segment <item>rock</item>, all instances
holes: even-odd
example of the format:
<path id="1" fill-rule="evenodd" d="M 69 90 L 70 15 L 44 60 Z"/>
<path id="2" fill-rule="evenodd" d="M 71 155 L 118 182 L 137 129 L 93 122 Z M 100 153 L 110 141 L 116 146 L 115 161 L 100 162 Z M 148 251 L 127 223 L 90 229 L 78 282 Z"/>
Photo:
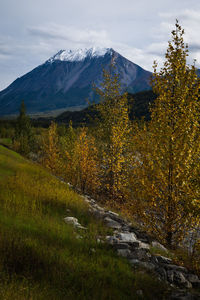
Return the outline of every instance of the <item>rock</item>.
<path id="1" fill-rule="evenodd" d="M 140 249 L 138 248 L 131 252 L 131 258 L 136 259 L 138 259 L 142 261 L 149 261 L 151 256 L 151 254 L 146 250 L 148 249 Z"/>
<path id="2" fill-rule="evenodd" d="M 116 221 L 108 217 L 107 216 L 104 220 L 107 226 L 114 229 L 120 229 L 121 228 L 121 224 L 120 224 Z"/>
<path id="3" fill-rule="evenodd" d="M 136 265 L 136 266 L 140 263 L 138 259 L 129 259 L 130 264 L 134 266 Z"/>
<path id="4" fill-rule="evenodd" d="M 140 245 L 139 241 L 135 241 L 137 242 L 132 242 L 128 244 L 130 245 L 132 250 L 134 251 L 135 249 L 139 248 L 139 243 Z"/>
<path id="5" fill-rule="evenodd" d="M 110 244 L 112 245 L 119 242 L 119 240 L 114 236 L 106 236 L 106 241 Z"/>
<path id="6" fill-rule="evenodd" d="M 118 256 L 119 255 L 127 258 L 130 257 L 131 253 L 132 252 L 128 249 L 117 249 Z"/>
<path id="7" fill-rule="evenodd" d="M 151 245 L 153 246 L 151 247 L 154 247 L 158 249 L 167 253 L 168 251 L 163 245 L 156 241 L 152 241 Z"/>
<path id="8" fill-rule="evenodd" d="M 174 272 L 171 270 L 167 270 L 167 278 L 170 283 L 173 283 L 174 281 Z"/>
<path id="9" fill-rule="evenodd" d="M 135 266 L 147 269 L 152 271 L 153 270 L 155 269 L 155 265 L 151 263 L 147 262 L 143 262 L 137 259 L 133 259 L 129 260 L 129 261 L 132 266 Z"/>
<path id="10" fill-rule="evenodd" d="M 139 248 L 144 249 L 150 249 L 150 245 L 146 243 L 140 242 L 139 240 Z"/>
<path id="11" fill-rule="evenodd" d="M 156 256 L 151 256 L 151 262 L 155 264 L 156 265 L 158 265 L 158 260 Z"/>
<path id="12" fill-rule="evenodd" d="M 150 243 L 151 241 L 151 239 L 148 234 L 142 231 L 140 231 L 140 230 L 133 227 L 130 229 L 130 231 L 135 233 L 137 238 L 138 239 L 142 242 L 146 243 Z"/>
<path id="13" fill-rule="evenodd" d="M 161 266 L 168 270 L 170 270 L 180 272 L 187 273 L 187 269 L 184 267 L 176 265 L 170 264 L 161 264 Z"/>
<path id="14" fill-rule="evenodd" d="M 93 203 L 93 207 L 98 210 L 104 213 L 105 213 L 105 210 L 101 207 L 95 203 L 94 205 Z"/>
<path id="15" fill-rule="evenodd" d="M 198 288 L 200 288 L 200 281 L 197 275 L 191 274 L 186 274 L 186 276 L 187 280 L 191 283 L 193 287 Z"/>
<path id="16" fill-rule="evenodd" d="M 78 221 L 78 219 L 74 217 L 65 217 L 64 219 L 65 223 L 72 225 L 77 228 L 79 229 L 83 229 L 86 230 L 87 228 L 82 226 Z"/>
<path id="17" fill-rule="evenodd" d="M 141 264 L 141 268 L 142 267 L 146 269 L 151 270 L 151 271 L 155 269 L 155 265 L 149 262 L 141 262 L 140 266 Z"/>
<path id="18" fill-rule="evenodd" d="M 187 288 L 191 288 L 192 286 L 192 284 L 187 280 L 186 279 L 184 275 L 182 274 L 184 273 L 178 272 L 174 272 L 174 283 L 182 287 Z"/>
<path id="19" fill-rule="evenodd" d="M 183 290 L 180 290 L 176 291 L 172 291 L 174 292 L 170 295 L 170 299 L 173 300 L 196 300 L 199 298 L 194 297 L 192 294 L 188 293 L 184 290 L 182 291 Z"/>
<path id="20" fill-rule="evenodd" d="M 158 268 L 157 271 L 160 275 L 162 280 L 167 280 L 167 273 L 165 269 L 163 268 Z"/>
<path id="21" fill-rule="evenodd" d="M 75 225 L 79 224 L 78 219 L 74 217 L 65 217 L 64 219 L 65 223 L 73 225 L 77 226 Z"/>
<path id="22" fill-rule="evenodd" d="M 138 241 L 135 234 L 134 233 L 126 232 L 122 232 L 124 233 L 119 233 L 116 235 L 117 237 L 120 241 L 120 242 L 131 243 L 138 242 Z"/>
<path id="23" fill-rule="evenodd" d="M 114 217 L 119 217 L 119 214 L 111 211 L 108 211 L 108 213 Z"/>
<path id="24" fill-rule="evenodd" d="M 130 251 L 130 247 L 131 248 L 129 244 L 125 243 L 116 243 L 113 245 L 115 249 L 129 249 Z"/>
<path id="25" fill-rule="evenodd" d="M 99 210 L 93 207 L 90 207 L 89 211 L 97 218 L 99 219 L 103 219 L 105 216 L 105 212 L 101 210 Z"/>
<path id="26" fill-rule="evenodd" d="M 166 257 L 162 256 L 156 256 L 158 263 L 165 264 L 172 264 L 172 260 Z"/>
<path id="27" fill-rule="evenodd" d="M 85 194 L 84 199 L 89 205 L 90 212 L 96 217 L 104 221 L 108 227 L 114 229 L 112 236 L 106 236 L 106 242 L 113 246 L 119 255 L 128 259 L 131 265 L 153 271 L 157 274 L 159 280 L 164 280 L 171 284 L 172 287 L 179 287 L 177 291 L 172 292 L 170 299 L 176 299 L 183 300 L 196 299 L 191 296 L 191 294 L 185 291 L 186 288 L 196 287 L 200 287 L 200 280 L 195 274 L 188 274 L 187 268 L 173 264 L 171 259 L 160 255 L 151 255 L 149 251 L 150 245 L 162 251 L 167 253 L 168 251 L 163 245 L 153 239 L 145 232 L 137 228 L 133 227 L 133 225 L 125 220 L 116 213 L 108 210 L 106 210 L 98 205 L 95 200 L 86 195 Z M 87 229 L 81 225 L 75 217 L 67 217 L 63 219 L 67 224 L 71 224 L 78 229 Z M 135 293 L 140 297 L 143 297 L 143 292 L 140 290 Z M 99 237 L 97 237 L 97 243 L 103 243 L 104 241 Z M 90 249 L 91 254 L 96 252 L 94 248 Z M 180 288 L 184 289 L 184 291 L 180 293 Z M 76 238 L 83 238 L 80 236 L 76 236 Z M 69 214 L 70 210 L 67 211 Z"/>

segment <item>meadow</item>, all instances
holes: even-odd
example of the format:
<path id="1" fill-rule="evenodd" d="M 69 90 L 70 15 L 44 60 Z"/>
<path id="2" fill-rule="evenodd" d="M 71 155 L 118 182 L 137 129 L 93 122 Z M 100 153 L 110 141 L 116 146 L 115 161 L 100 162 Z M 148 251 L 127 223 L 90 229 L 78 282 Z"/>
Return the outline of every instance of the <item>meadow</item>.
<path id="1" fill-rule="evenodd" d="M 164 299 L 165 286 L 157 281 L 151 274 L 146 274 L 141 270 L 133 271 L 126 260 L 117 256 L 115 252 L 106 244 L 96 242 L 99 237 L 103 240 L 110 230 L 88 213 L 88 207 L 81 196 L 76 193 L 65 184 L 55 177 L 42 167 L 29 161 L 18 154 L 0 145 L 0 299 L 6 300 L 13 299 L 17 300 L 40 299 L 68 299 L 72 300 L 85 299 L 142 299 L 137 291 L 142 289 L 144 299 Z M 64 223 L 63 217 L 72 216 L 76 217 L 87 230 L 75 229 L 70 225 Z"/>

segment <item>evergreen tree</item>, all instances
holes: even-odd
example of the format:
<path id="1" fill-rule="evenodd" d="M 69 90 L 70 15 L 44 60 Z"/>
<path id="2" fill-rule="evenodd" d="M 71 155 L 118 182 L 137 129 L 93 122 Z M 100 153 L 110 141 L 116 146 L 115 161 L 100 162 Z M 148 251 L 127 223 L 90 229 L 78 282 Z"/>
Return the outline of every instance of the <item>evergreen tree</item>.
<path id="1" fill-rule="evenodd" d="M 158 235 L 161 240 L 165 241 L 168 246 L 171 247 L 181 240 L 186 232 L 192 228 L 193 223 L 198 222 L 199 218 L 200 190 L 196 183 L 199 175 L 200 163 L 200 127 L 199 122 L 200 104 L 198 99 L 199 95 L 200 82 L 197 76 L 196 70 L 194 65 L 188 67 L 186 60 L 188 53 L 188 47 L 184 43 L 183 38 L 184 32 L 177 20 L 175 29 L 172 33 L 172 42 L 170 42 L 166 53 L 166 60 L 162 69 L 157 73 L 157 63 L 154 64 L 154 72 L 152 82 L 153 90 L 158 96 L 151 110 L 151 122 L 147 125 L 144 124 L 143 129 L 139 129 L 134 141 L 137 151 L 135 157 L 135 167 L 133 168 L 132 185 L 134 198 L 136 201 L 135 209 L 137 209 L 146 225 L 150 230 Z"/>
<path id="2" fill-rule="evenodd" d="M 21 103 L 20 110 L 20 112 L 16 122 L 15 133 L 15 139 L 14 137 L 16 147 L 19 152 L 23 154 L 28 154 L 30 151 L 32 144 L 32 140 L 33 138 L 31 124 L 30 119 L 26 114 L 26 110 L 25 105 L 23 100 Z"/>

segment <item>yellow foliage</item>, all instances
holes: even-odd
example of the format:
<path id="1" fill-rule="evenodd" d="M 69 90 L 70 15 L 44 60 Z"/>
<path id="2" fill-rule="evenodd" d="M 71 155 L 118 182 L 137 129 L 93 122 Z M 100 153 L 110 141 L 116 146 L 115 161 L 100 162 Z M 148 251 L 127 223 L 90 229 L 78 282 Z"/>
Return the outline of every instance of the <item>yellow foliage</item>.
<path id="1" fill-rule="evenodd" d="M 48 130 L 47 135 L 45 135 L 43 134 L 42 144 L 42 148 L 43 152 L 42 162 L 45 167 L 49 169 L 55 174 L 59 175 L 61 171 L 61 164 L 60 155 L 59 144 L 59 140 L 57 132 L 57 127 L 56 123 L 52 122 Z"/>
<path id="2" fill-rule="evenodd" d="M 132 192 L 136 205 L 136 210 L 145 222 L 148 229 L 158 235 L 161 240 L 166 242 L 170 247 L 182 239 L 185 233 L 199 217 L 200 207 L 200 199 L 199 186 L 195 183 L 197 178 L 200 167 L 200 134 L 199 119 L 200 105 L 198 99 L 198 95 L 200 87 L 200 82 L 197 76 L 195 66 L 189 67 L 186 64 L 186 58 L 188 51 L 183 41 L 183 31 L 177 22 L 175 31 L 172 31 L 172 39 L 167 50 L 164 66 L 158 74 L 157 69 L 157 64 L 154 65 L 154 72 L 152 82 L 153 90 L 158 96 L 151 110 L 151 120 L 149 124 L 137 129 L 134 139 L 134 145 L 135 156 L 131 182 L 132 188 Z"/>
<path id="3" fill-rule="evenodd" d="M 99 124 L 100 128 L 98 132 L 102 140 L 100 151 L 102 159 L 101 167 L 103 175 L 102 176 L 102 185 L 106 194 L 115 201 L 120 199 L 120 202 L 125 199 L 125 192 L 128 180 L 127 176 L 128 148 L 128 137 L 130 130 L 128 113 L 127 94 L 121 95 L 121 88 L 118 74 L 111 74 L 114 70 L 112 68 L 111 73 L 105 70 L 103 72 L 103 81 L 101 87 L 97 91 L 101 98 L 101 101 L 98 107 L 100 113 L 101 121 Z"/>

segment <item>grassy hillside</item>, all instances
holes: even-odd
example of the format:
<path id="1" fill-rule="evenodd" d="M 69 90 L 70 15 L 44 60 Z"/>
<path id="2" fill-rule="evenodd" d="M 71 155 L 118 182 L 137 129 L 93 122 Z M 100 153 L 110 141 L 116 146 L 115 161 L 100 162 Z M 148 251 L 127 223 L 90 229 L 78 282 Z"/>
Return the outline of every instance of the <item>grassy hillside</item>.
<path id="1" fill-rule="evenodd" d="M 89 215 L 87 205 L 79 195 L 69 189 L 67 185 L 58 180 L 41 167 L 31 163 L 16 153 L 0 146 L 0 299 L 26 300 L 31 299 L 77 299 L 106 299 L 141 299 L 136 292 L 142 288 L 145 299 L 163 299 L 163 287 L 150 276 L 146 275 L 142 272 L 133 273 L 132 269 L 124 259 L 118 257 L 107 245 L 97 243 L 97 237 L 106 235 L 109 229 Z M 71 225 L 64 224 L 63 219 L 66 215 L 77 217 L 81 224 L 87 227 L 86 231 L 74 229 Z"/>

